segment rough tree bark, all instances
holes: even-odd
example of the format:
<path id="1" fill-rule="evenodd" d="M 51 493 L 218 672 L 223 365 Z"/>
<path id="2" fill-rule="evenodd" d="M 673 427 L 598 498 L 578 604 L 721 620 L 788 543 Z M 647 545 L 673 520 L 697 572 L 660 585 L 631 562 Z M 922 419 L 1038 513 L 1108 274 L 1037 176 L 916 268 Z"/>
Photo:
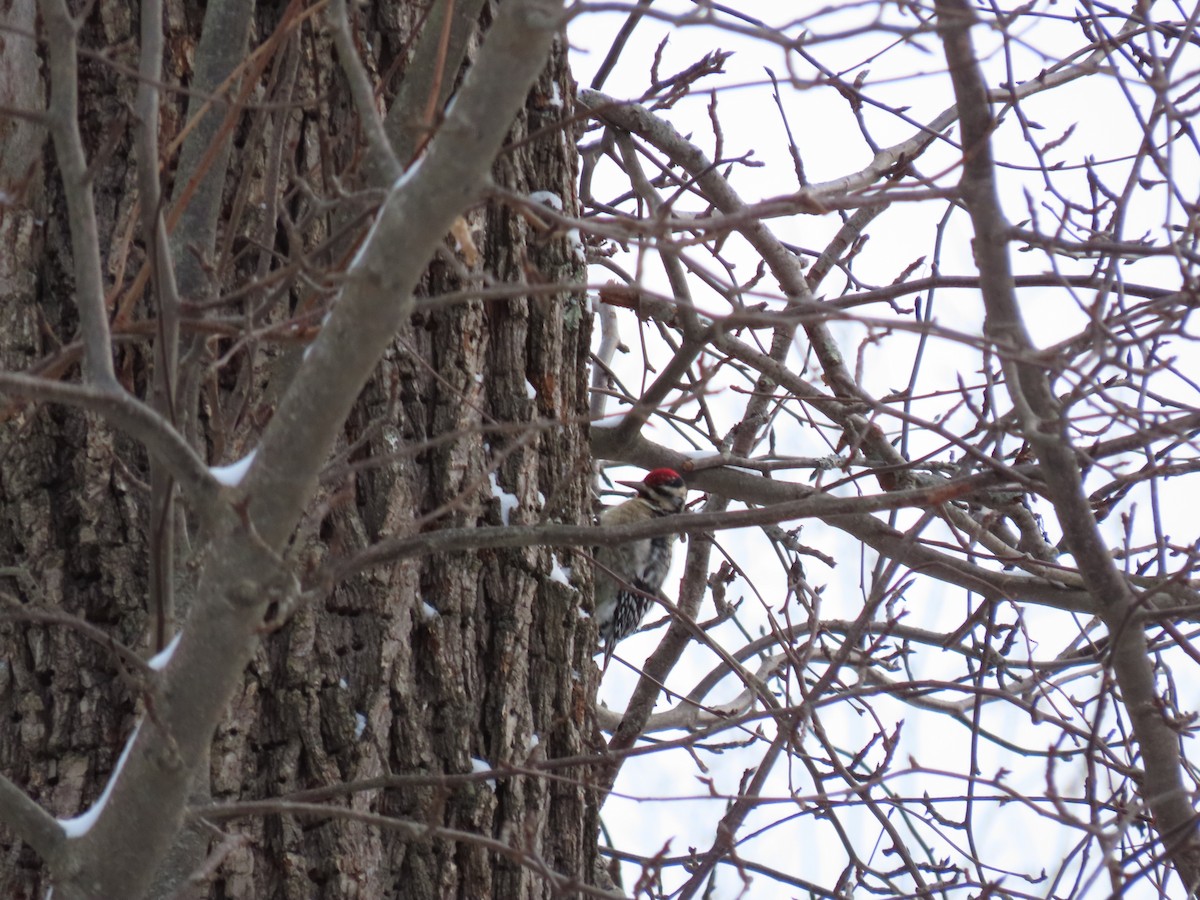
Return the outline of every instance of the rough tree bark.
<path id="1" fill-rule="evenodd" d="M 348 819 L 273 814 L 193 820 L 156 881 L 155 895 L 169 896 L 206 863 L 205 882 L 184 895 L 235 897 L 542 897 L 554 889 L 527 861 L 536 859 L 567 879 L 591 881 L 598 823 L 595 799 L 581 784 L 521 776 L 438 784 L 439 776 L 583 753 L 590 744 L 593 634 L 578 613 L 581 593 L 549 577 L 556 561 L 546 548 L 421 555 L 329 585 L 327 564 L 386 536 L 481 524 L 587 521 L 586 369 L 590 323 L 582 295 L 564 292 L 419 307 L 388 350 L 353 411 L 287 559 L 310 594 L 289 622 L 263 638 L 212 744 L 208 780 L 193 786 L 193 806 L 255 800 L 386 775 L 429 776 L 425 783 L 340 795 L 335 804 L 497 840 L 514 851 Z M 252 54 L 231 92 L 251 105 L 231 119 L 220 102 L 203 122 L 233 143 L 226 171 L 220 154 L 164 153 L 189 118 L 188 96 L 166 90 L 161 101 L 166 222 L 195 182 L 194 201 L 214 203 L 220 217 L 213 246 L 173 245 L 183 304 L 172 417 L 209 463 L 229 463 L 255 446 L 310 336 L 379 199 L 357 115 L 324 18 L 294 5 L 258 6 L 247 41 Z M 170 545 L 144 449 L 98 416 L 4 396 L 0 441 L 0 707 L 0 770 L 56 817 L 77 816 L 99 797 L 147 697 L 103 637 L 108 636 L 148 656 L 156 650 L 156 601 L 185 616 L 205 557 L 191 544 L 199 525 L 183 510 L 167 510 L 177 536 Z M 80 33 L 81 126 L 93 177 L 118 379 L 133 394 L 149 396 L 162 303 L 136 282 L 146 260 L 134 150 L 138 12 L 124 4 L 95 4 Z M 70 244 L 56 159 L 43 129 L 24 119 L 0 117 L 0 188 L 9 200 L 0 206 L 0 366 L 76 380 L 80 366 Z M 449 239 L 417 290 L 426 299 L 461 290 L 482 275 L 502 285 L 580 281 L 583 263 L 570 240 L 498 198 L 466 216 L 479 256 Z M 498 187 L 521 194 L 550 190 L 574 210 L 573 86 L 560 39 L 492 171 Z M 396 145 L 422 139 L 430 92 L 411 89 L 443 7 L 398 1 L 359 9 L 358 45 Z M 19 35 L 41 32 L 32 0 L 10 3 L 0 65 L 0 106 L 35 111 L 44 107 L 49 86 L 35 74 L 45 47 Z M 203 3 L 167 4 L 163 81 L 194 86 L 203 64 Z M 42 859 L 0 826 L 0 896 L 42 897 L 48 884 Z M 152 590 L 151 561 L 173 558 L 170 585 Z M 75 615 L 94 631 L 46 620 L 42 613 Z M 520 503 L 503 511 L 492 481 Z M 434 61 L 454 55 L 458 22 L 444 51 Z M 458 78 L 443 71 L 442 98 Z"/>

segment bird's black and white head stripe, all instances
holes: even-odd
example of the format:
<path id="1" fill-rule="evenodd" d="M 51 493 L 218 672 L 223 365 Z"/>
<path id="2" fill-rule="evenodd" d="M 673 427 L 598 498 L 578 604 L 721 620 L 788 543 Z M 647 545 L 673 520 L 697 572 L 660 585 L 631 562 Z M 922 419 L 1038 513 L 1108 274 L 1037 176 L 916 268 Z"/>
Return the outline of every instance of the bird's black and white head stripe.
<path id="1" fill-rule="evenodd" d="M 634 488 L 643 499 L 659 514 L 677 513 L 681 511 L 687 495 L 687 487 L 682 477 L 671 468 L 660 468 L 650 471 L 642 482 L 620 482 Z"/>

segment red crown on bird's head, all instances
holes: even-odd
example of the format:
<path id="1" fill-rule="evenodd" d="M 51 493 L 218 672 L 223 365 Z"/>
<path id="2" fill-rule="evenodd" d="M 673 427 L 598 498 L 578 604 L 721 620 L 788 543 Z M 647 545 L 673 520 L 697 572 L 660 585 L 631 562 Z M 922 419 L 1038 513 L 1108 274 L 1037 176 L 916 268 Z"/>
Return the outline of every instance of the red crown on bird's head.
<path id="1" fill-rule="evenodd" d="M 656 487 L 666 484 L 677 484 L 683 481 L 682 477 L 673 469 L 663 467 L 652 470 L 646 476 L 644 480 L 644 484 L 650 487 Z"/>

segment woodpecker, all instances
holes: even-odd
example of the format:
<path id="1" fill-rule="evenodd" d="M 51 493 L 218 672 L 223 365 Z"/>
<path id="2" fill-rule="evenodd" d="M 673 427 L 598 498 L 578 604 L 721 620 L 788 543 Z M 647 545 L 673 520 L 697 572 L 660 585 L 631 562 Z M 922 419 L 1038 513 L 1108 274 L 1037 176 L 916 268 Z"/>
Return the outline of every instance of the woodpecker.
<path id="1" fill-rule="evenodd" d="M 595 612 L 603 645 L 606 667 L 617 643 L 636 630 L 658 594 L 670 566 L 674 534 L 636 540 L 617 545 L 597 548 L 594 556 L 598 562 L 595 591 Z M 636 496 L 616 506 L 605 509 L 600 516 L 601 526 L 625 525 L 650 520 L 657 517 L 681 512 L 687 495 L 686 483 L 678 473 L 668 467 L 651 470 L 642 482 L 617 482 L 637 491 Z"/>

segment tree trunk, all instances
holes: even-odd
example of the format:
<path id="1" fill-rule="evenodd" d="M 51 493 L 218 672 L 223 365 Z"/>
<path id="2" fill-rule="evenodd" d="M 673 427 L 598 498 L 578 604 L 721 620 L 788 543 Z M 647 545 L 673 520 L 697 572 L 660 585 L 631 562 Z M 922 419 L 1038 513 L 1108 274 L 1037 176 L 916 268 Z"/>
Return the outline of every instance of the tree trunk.
<path id="1" fill-rule="evenodd" d="M 594 634 L 578 614 L 581 592 L 550 577 L 556 562 L 549 548 L 422 554 L 332 583 L 325 577 L 338 562 L 382 538 L 462 526 L 589 521 L 586 369 L 591 320 L 581 291 L 419 306 L 364 390 L 286 562 L 311 592 L 284 627 L 265 637 L 212 744 L 209 783 L 195 785 L 195 805 L 276 798 L 301 790 L 394 775 L 412 783 L 336 794 L 329 805 L 403 820 L 392 827 L 345 818 L 273 814 L 194 821 L 157 879 L 156 895 L 171 896 L 198 869 L 205 877 L 185 897 L 543 897 L 555 892 L 537 864 L 571 880 L 591 881 L 599 814 L 584 777 L 554 780 L 499 772 L 490 780 L 443 777 L 582 754 L 590 744 Z M 145 449 L 95 416 L 4 397 L 0 433 L 0 589 L 8 602 L 0 626 L 0 770 L 55 816 L 75 817 L 99 797 L 147 697 L 100 635 L 151 655 L 157 648 L 150 560 L 172 540 L 153 501 Z M 213 247 L 175 246 L 184 306 L 174 421 L 188 428 L 210 464 L 225 464 L 252 450 L 309 338 L 379 199 L 365 170 L 362 132 L 322 14 L 298 23 L 294 11 L 258 6 L 248 46 L 270 50 L 248 60 L 248 108 L 234 119 L 229 171 L 218 179 L 220 222 Z M 78 374 L 71 252 L 58 169 L 45 133 L 19 119 L 0 119 L 0 188 L 21 201 L 0 214 L 5 253 L 0 255 L 0 365 L 75 380 Z M 152 294 L 134 283 L 147 257 L 140 233 L 131 108 L 137 81 L 93 56 L 80 63 L 81 125 L 94 183 L 119 378 L 129 391 L 148 397 L 162 318 Z M 583 264 L 570 240 L 495 199 L 466 217 L 480 255 L 448 238 L 418 292 L 431 299 L 468 287 L 468 276 L 485 274 L 498 284 L 580 282 Z M 492 172 L 498 186 L 522 194 L 548 189 L 575 211 L 575 151 L 565 44 L 559 42 Z M 424 3 L 365 7 L 357 32 L 363 60 L 388 106 L 404 84 L 424 26 Z M 135 68 L 138 22 L 126 5 L 96 4 L 80 35 L 80 44 Z M 193 85 L 203 5 L 169 6 L 163 80 Z M 5 828 L 0 830 L 0 897 L 41 897 L 49 885 L 42 860 Z M 30 59 L 13 78 L 16 55 L 0 54 L 0 106 L 38 109 L 45 103 L 32 42 L 9 37 L 7 42 Z M 197 525 L 185 511 L 174 515 L 174 601 L 182 616 L 203 554 L 189 543 Z M 161 148 L 182 133 L 189 98 L 168 92 L 163 95 Z M 167 161 L 166 214 L 196 174 L 186 152 Z M 32 3 L 15 3 L 8 22 L 35 31 Z M 89 631 L 38 616 L 61 611 L 94 627 Z M 428 98 L 399 118 L 418 121 Z M 508 845 L 504 853 L 470 835 Z"/>

